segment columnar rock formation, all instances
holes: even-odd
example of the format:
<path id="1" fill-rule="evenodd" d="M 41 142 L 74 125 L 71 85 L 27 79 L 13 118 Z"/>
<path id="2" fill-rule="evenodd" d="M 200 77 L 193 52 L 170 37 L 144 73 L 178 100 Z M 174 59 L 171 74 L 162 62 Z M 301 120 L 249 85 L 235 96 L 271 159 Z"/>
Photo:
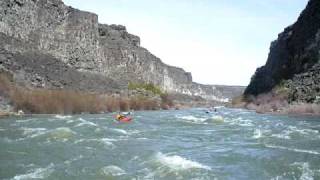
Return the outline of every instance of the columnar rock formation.
<path id="1" fill-rule="evenodd" d="M 162 61 L 140 45 L 140 38 L 127 32 L 126 27 L 119 25 L 113 25 L 99 24 L 97 15 L 92 13 L 78 10 L 67 6 L 60 0 L 1 0 L 0 5 L 0 65 L 3 69 L 8 70 L 14 74 L 17 81 L 23 82 L 37 86 L 47 88 L 68 88 L 95 91 L 115 91 L 127 88 L 128 82 L 149 82 L 157 85 L 167 91 L 201 96 L 210 99 L 223 99 L 222 92 L 216 90 L 214 86 L 209 86 L 193 83 L 191 74 L 179 68 L 166 65 Z"/>
<path id="2" fill-rule="evenodd" d="M 320 0 L 310 0 L 305 10 L 301 14 L 296 23 L 288 27 L 279 35 L 277 40 L 271 43 L 270 52 L 266 65 L 257 69 L 255 74 L 252 78 L 251 82 L 245 91 L 245 95 L 256 95 L 268 92 L 278 85 L 279 86 L 283 86 L 288 92 L 290 102 L 294 101 L 297 102 L 320 103 Z"/>

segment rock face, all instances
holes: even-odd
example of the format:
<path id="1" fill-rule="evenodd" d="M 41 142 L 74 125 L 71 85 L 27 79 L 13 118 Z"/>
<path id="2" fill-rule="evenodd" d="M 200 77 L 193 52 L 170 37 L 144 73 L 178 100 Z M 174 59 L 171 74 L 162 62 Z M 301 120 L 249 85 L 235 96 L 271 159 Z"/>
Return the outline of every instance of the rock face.
<path id="1" fill-rule="evenodd" d="M 220 100 L 224 100 L 223 92 L 218 91 L 215 86 L 208 86 L 199 84 L 192 82 L 192 75 L 180 68 L 169 66 L 165 64 L 158 58 L 140 46 L 140 38 L 127 32 L 126 27 L 119 25 L 113 25 L 99 24 L 97 15 L 92 13 L 78 10 L 67 6 L 60 0 L 0 0 L 0 68 L 11 71 L 17 80 L 35 86 L 46 88 L 65 88 L 107 92 L 121 90 L 127 87 L 128 82 L 149 82 L 157 85 L 169 92 L 182 93 L 192 95 L 199 95 L 208 99 Z"/>
<path id="2" fill-rule="evenodd" d="M 316 102 L 317 97 L 320 97 L 319 83 L 320 73 L 320 0 L 310 0 L 305 10 L 301 14 L 296 23 L 288 27 L 279 35 L 277 40 L 271 43 L 269 56 L 265 66 L 258 68 L 249 85 L 245 91 L 245 95 L 256 95 L 268 92 L 276 86 L 280 84 L 289 89 L 289 101 L 296 101 L 307 102 L 311 103 Z"/>
<path id="3" fill-rule="evenodd" d="M 289 90 L 288 94 L 288 98 L 289 102 L 296 102 L 311 103 L 315 103 L 320 104 L 320 64 L 316 64 L 310 69 L 306 72 L 295 75 L 292 79 L 285 82 L 284 86 Z"/>

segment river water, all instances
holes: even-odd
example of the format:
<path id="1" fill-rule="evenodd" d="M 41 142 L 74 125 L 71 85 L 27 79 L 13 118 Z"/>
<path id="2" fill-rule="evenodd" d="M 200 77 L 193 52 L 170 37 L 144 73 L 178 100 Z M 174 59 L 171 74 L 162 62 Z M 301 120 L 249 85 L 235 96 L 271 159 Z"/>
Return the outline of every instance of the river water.
<path id="1" fill-rule="evenodd" d="M 171 111 L 164 111 L 134 112 L 134 122 L 128 123 L 119 123 L 112 119 L 115 114 L 66 116 L 58 115 L 41 115 L 28 117 L 3 119 L 0 120 L 0 179 L 238 179 L 250 180 L 259 179 L 270 179 L 275 180 L 288 179 L 315 180 L 320 179 L 320 118 L 312 117 L 294 117 L 257 114 L 251 111 L 237 109 L 219 108 L 217 113 L 206 114 L 204 109 L 198 109 Z"/>

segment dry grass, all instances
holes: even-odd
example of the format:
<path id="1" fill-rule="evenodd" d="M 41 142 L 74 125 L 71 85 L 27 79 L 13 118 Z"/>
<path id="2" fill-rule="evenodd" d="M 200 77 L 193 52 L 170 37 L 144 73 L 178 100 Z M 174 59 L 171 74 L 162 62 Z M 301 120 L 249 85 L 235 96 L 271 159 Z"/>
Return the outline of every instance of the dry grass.
<path id="1" fill-rule="evenodd" d="M 175 106 L 174 105 L 174 104 L 172 95 L 166 94 L 168 93 L 164 93 L 160 95 L 161 101 L 161 109 L 167 110 Z"/>
<path id="2" fill-rule="evenodd" d="M 243 108 L 247 105 L 247 101 L 245 100 L 244 96 L 240 95 L 242 96 L 240 96 L 233 98 L 231 103 L 232 105 L 232 107 L 239 108 Z"/>
<path id="3" fill-rule="evenodd" d="M 292 114 L 309 114 L 320 115 L 320 104 L 309 104 L 302 103 L 298 104 L 290 105 L 288 109 L 287 108 L 287 113 Z"/>
<path id="4" fill-rule="evenodd" d="M 10 97 L 16 110 L 20 110 L 20 109 L 26 112 L 34 113 L 49 114 L 53 114 L 57 113 L 62 114 L 73 114 L 85 112 L 90 113 L 111 112 L 118 111 L 141 110 L 154 110 L 159 109 L 159 103 L 153 100 L 148 99 L 130 98 L 123 98 L 93 94 L 72 91 L 52 90 L 37 89 L 33 90 L 26 90 L 18 88 L 15 88 L 15 90 L 11 92 Z"/>
<path id="5" fill-rule="evenodd" d="M 129 103 L 131 109 L 140 110 L 156 110 L 160 109 L 160 103 L 153 99 L 149 99 L 145 97 L 139 96 L 135 97 L 130 98 Z"/>
<path id="6" fill-rule="evenodd" d="M 11 83 L 8 76 L 6 74 L 2 74 L 1 72 L 0 77 L 0 95 L 3 96 L 8 96 L 11 89 L 12 88 Z"/>
<path id="7" fill-rule="evenodd" d="M 320 104 L 309 104 L 305 103 L 293 104 L 289 104 L 287 100 L 287 95 L 285 94 L 283 90 L 281 94 L 279 90 L 275 91 L 273 91 L 269 93 L 258 95 L 257 97 L 251 96 L 245 98 L 243 97 L 239 97 L 234 99 L 233 102 L 233 107 L 244 107 L 251 110 L 254 110 L 259 113 L 276 113 L 297 114 L 307 114 L 320 115 Z"/>
<path id="8" fill-rule="evenodd" d="M 51 90 L 38 89 L 28 90 L 23 89 L 19 87 L 11 91 L 10 98 L 16 110 L 22 110 L 26 112 L 33 113 L 50 114 L 54 113 L 65 114 L 72 114 L 84 112 L 93 113 L 98 113 L 104 110 L 103 105 L 102 98 L 95 94 L 91 94 L 71 91 Z"/>
<path id="9" fill-rule="evenodd" d="M 27 89 L 23 87 L 16 86 L 8 80 L 8 78 L 0 74 L 0 95 L 9 97 L 13 106 L 17 110 L 22 110 L 27 113 L 50 114 L 64 114 L 89 113 L 112 112 L 117 111 L 140 110 L 153 110 L 160 109 L 160 103 L 155 100 L 144 97 L 138 97 L 124 98 L 98 94 L 65 90 L 32 89 Z"/>
<path id="10" fill-rule="evenodd" d="M 263 113 L 278 112 L 283 111 L 283 110 L 288 108 L 287 94 L 283 91 L 276 90 L 278 91 L 272 91 L 268 93 L 257 95 L 259 96 L 240 96 L 236 98 L 233 99 L 232 104 L 233 107 L 242 108 L 246 108 L 250 110 L 255 110 L 259 113 Z"/>

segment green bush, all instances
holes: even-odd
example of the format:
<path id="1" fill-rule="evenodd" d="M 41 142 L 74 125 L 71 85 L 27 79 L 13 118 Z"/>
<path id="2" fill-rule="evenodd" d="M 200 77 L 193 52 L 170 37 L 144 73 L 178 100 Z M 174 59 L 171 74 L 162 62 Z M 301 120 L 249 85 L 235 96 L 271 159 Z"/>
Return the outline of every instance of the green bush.
<path id="1" fill-rule="evenodd" d="M 136 90 L 141 89 L 152 92 L 153 94 L 160 95 L 164 94 L 162 90 L 157 86 L 151 83 L 135 83 L 129 82 L 128 87 L 129 90 Z"/>

